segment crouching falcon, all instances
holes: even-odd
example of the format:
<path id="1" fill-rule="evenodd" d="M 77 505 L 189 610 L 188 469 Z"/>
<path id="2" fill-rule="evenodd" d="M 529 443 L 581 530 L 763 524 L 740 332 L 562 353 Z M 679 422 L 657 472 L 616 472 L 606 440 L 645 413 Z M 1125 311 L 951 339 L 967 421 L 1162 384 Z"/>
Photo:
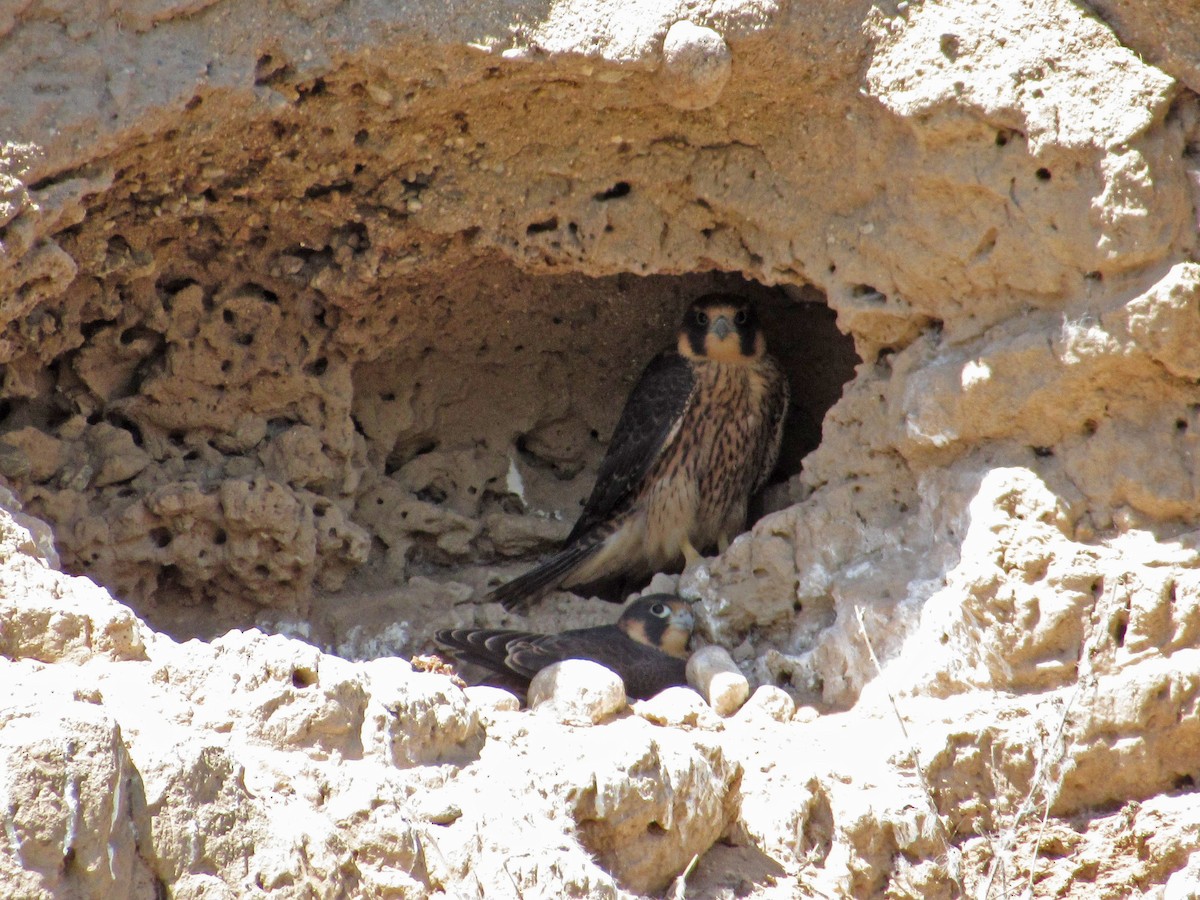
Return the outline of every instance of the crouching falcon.
<path id="1" fill-rule="evenodd" d="M 488 597 L 511 610 L 524 609 L 551 591 L 561 587 L 583 594 L 596 593 L 619 602 L 612 592 L 635 588 L 657 571 L 676 571 L 700 558 L 700 551 L 723 547 L 745 528 L 749 497 L 764 485 L 776 463 L 789 396 L 788 382 L 779 364 L 768 354 L 755 310 L 747 299 L 714 293 L 697 299 L 684 315 L 675 344 L 652 359 L 629 396 L 599 470 L 597 481 L 582 513 L 560 551 L 536 568 L 495 589 Z"/>
<path id="2" fill-rule="evenodd" d="M 435 639 L 447 653 L 461 662 L 477 665 L 496 673 L 499 683 L 524 691 L 535 674 L 546 666 L 568 659 L 594 660 L 617 673 L 625 684 L 627 696 L 637 699 L 646 699 L 672 686 L 686 684 L 687 644 L 693 631 L 694 619 L 689 603 L 673 595 L 657 594 L 640 598 L 629 605 L 615 624 L 549 634 L 477 628 L 450 629 L 437 632 Z"/>

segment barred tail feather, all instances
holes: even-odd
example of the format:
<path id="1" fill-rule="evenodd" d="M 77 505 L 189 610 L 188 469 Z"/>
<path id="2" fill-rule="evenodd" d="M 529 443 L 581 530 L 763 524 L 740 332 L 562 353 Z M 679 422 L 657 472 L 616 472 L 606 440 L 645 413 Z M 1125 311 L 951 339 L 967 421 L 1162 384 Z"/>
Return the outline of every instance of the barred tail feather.
<path id="1" fill-rule="evenodd" d="M 509 611 L 523 611 L 556 588 L 579 566 L 603 547 L 603 542 L 580 541 L 567 547 L 543 564 L 495 589 L 488 596 L 488 601 L 499 602 Z"/>

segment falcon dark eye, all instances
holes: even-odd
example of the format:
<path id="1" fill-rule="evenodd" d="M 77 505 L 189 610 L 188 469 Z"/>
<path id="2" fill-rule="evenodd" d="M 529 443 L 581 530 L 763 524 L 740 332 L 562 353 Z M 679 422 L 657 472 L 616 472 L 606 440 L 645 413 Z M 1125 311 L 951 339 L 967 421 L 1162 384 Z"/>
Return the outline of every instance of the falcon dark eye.
<path id="1" fill-rule="evenodd" d="M 650 609 L 651 614 L 657 617 L 664 618 L 668 616 L 670 612 L 669 608 L 665 604 L 659 603 L 655 603 Z"/>
<path id="2" fill-rule="evenodd" d="M 742 309 L 735 314 L 734 320 L 736 325 L 745 325 L 748 321 L 748 314 L 746 310 Z"/>
<path id="3" fill-rule="evenodd" d="M 695 317 L 696 322 L 701 326 L 707 326 L 709 322 L 709 317 L 704 311 L 697 311 Z"/>

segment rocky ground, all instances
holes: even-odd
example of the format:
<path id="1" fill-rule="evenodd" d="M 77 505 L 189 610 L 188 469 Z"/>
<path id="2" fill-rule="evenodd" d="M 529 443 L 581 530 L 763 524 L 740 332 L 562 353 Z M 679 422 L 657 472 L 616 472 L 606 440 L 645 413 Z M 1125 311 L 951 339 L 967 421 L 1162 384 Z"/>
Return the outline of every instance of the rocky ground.
<path id="1" fill-rule="evenodd" d="M 393 4 L 369 0 L 139 0 L 114 7 L 23 0 L 0 15 L 0 473 L 0 796 L 0 884 L 18 897 L 943 897 L 1200 897 L 1200 466 L 1200 69 L 1200 16 L 1189 2 L 821 2 Z M 524 621 L 480 601 L 483 589 L 523 570 L 569 531 L 629 387 L 692 297 L 716 288 L 755 296 L 797 399 L 776 482 L 756 506 L 756 524 L 722 555 L 654 585 L 697 599 L 698 643 L 725 646 L 757 691 L 727 718 L 685 692 L 612 710 L 585 726 L 547 707 L 529 713 L 421 663 L 433 629 L 468 623 L 568 628 L 615 619 L 615 607 L 558 594 Z"/>

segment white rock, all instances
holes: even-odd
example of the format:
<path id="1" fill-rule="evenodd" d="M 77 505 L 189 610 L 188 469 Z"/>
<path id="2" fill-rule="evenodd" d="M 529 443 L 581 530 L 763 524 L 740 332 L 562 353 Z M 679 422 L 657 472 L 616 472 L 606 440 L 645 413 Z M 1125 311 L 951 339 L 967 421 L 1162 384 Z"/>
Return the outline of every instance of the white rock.
<path id="1" fill-rule="evenodd" d="M 561 721 L 567 724 L 596 724 L 622 710 L 626 704 L 624 684 L 617 674 L 597 663 L 585 660 L 565 660 L 542 669 L 532 679 L 528 693 L 528 702 L 531 709 L 547 708 Z"/>
<path id="2" fill-rule="evenodd" d="M 477 710 L 478 714 L 485 724 L 490 724 L 494 719 L 495 713 L 504 712 L 515 712 L 520 710 L 520 700 L 516 695 L 505 689 L 489 685 L 473 685 L 465 688 L 464 693 L 469 704 Z"/>
<path id="3" fill-rule="evenodd" d="M 367 680 L 353 663 L 322 653 L 308 644 L 278 635 L 265 636 L 256 629 L 230 632 L 210 642 L 214 655 L 190 670 L 201 679 L 193 722 L 219 730 L 232 722 L 247 735 L 279 747 L 309 748 L 313 753 L 358 754 L 368 696 Z M 256 716 L 245 716 L 245 710 L 256 710 Z"/>
<path id="4" fill-rule="evenodd" d="M 1186 865 L 1172 874 L 1167 880 L 1162 895 L 1163 900 L 1189 900 L 1196 897 L 1200 883 L 1200 851 L 1194 851 L 1188 858 Z"/>
<path id="5" fill-rule="evenodd" d="M 664 99 L 676 108 L 696 110 L 705 108 L 717 102 L 731 75 L 731 52 L 723 37 L 714 30 L 685 20 L 674 23 L 667 32 L 663 45 L 663 65 L 660 71 L 660 91 Z"/>
<path id="6" fill-rule="evenodd" d="M 737 711 L 749 696 L 750 690 L 748 679 L 741 673 L 729 654 L 722 646 L 710 645 L 692 654 L 687 665 L 687 681 L 701 694 L 719 715 L 727 716 Z"/>
<path id="7" fill-rule="evenodd" d="M 203 874 L 189 874 L 182 875 L 172 886 L 171 896 L 177 900 L 235 900 L 237 895 L 228 885 L 216 876 Z"/>
<path id="8" fill-rule="evenodd" d="M 363 671 L 367 674 L 372 688 L 385 688 L 389 683 L 394 685 L 406 681 L 414 670 L 409 661 L 400 657 L 386 656 L 366 661 L 363 665 Z"/>
<path id="9" fill-rule="evenodd" d="M 656 573 L 647 587 L 641 591 L 641 596 L 645 596 L 658 593 L 676 593 L 678 588 L 680 579 L 678 575 L 674 575 L 662 573 Z"/>
<path id="10" fill-rule="evenodd" d="M 786 691 L 776 685 L 762 685 L 755 690 L 753 694 L 737 714 L 737 719 L 744 721 L 759 721 L 772 720 L 778 722 L 786 722 L 791 720 L 795 712 L 795 703 Z"/>
<path id="11" fill-rule="evenodd" d="M 145 807 L 130 799 L 130 784 L 139 779 L 124 742 L 120 725 L 108 712 L 90 703 L 69 703 L 53 710 L 34 704 L 0 709 L 0 808 L 5 809 L 5 838 L 0 856 L 0 879 L 5 897 L 95 896 L 136 897 L 138 885 L 149 884 L 150 872 L 138 849 L 138 837 L 150 833 L 150 820 Z"/>
<path id="12" fill-rule="evenodd" d="M 656 725 L 675 727 L 689 727 L 718 730 L 723 727 L 722 721 L 695 691 L 686 687 L 678 686 L 668 688 L 650 699 L 635 702 L 630 706 L 633 713 Z"/>
<path id="13" fill-rule="evenodd" d="M 655 728 L 633 716 L 602 725 L 587 741 L 572 740 L 577 758 L 572 760 L 570 750 L 551 763 L 560 776 L 543 776 L 523 792 L 558 791 L 557 805 L 574 821 L 577 839 L 627 891 L 658 896 L 696 855 L 703 855 L 737 818 L 745 769 L 731 750 L 707 735 Z M 626 896 L 610 892 L 586 896 Z"/>
<path id="14" fill-rule="evenodd" d="M 380 755 L 399 767 L 449 763 L 463 763 L 475 757 L 484 739 L 477 708 L 469 702 L 463 691 L 444 676 L 432 673 L 412 672 L 402 681 L 384 687 L 373 680 L 371 697 L 367 706 L 363 731 L 364 751 L 369 755 Z"/>
<path id="15" fill-rule="evenodd" d="M 810 705 L 803 705 L 796 708 L 791 721 L 802 723 L 809 723 L 818 719 L 821 715 L 816 708 Z"/>

